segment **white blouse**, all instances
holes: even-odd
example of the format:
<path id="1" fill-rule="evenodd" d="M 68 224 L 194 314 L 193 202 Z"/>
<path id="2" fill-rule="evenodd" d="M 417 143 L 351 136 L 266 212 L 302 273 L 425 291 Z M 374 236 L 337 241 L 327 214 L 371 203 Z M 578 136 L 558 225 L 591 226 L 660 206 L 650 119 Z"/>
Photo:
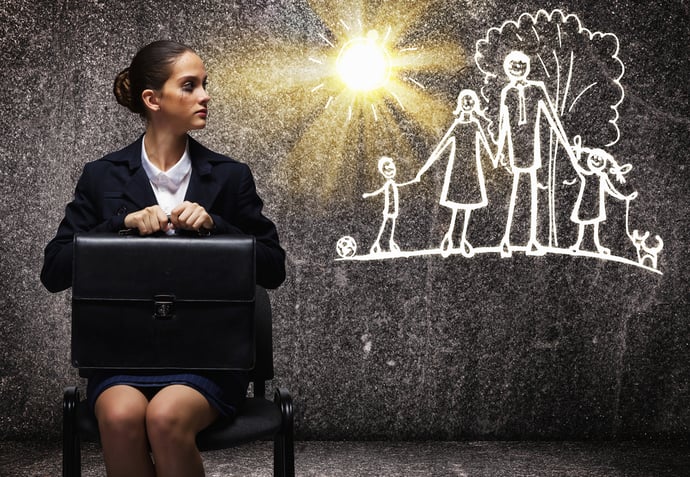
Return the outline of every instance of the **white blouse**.
<path id="1" fill-rule="evenodd" d="M 178 162 L 165 172 L 162 171 L 152 164 L 146 151 L 146 147 L 142 140 L 141 153 L 141 164 L 146 172 L 161 209 L 167 214 L 183 202 L 192 173 L 192 161 L 189 155 L 189 143 L 185 148 L 184 153 Z"/>
<path id="2" fill-rule="evenodd" d="M 187 143 L 184 153 L 178 162 L 171 168 L 167 171 L 162 171 L 152 164 L 148 157 L 145 147 L 143 140 L 141 157 L 142 165 L 148 177 L 156 197 L 158 204 L 168 216 L 174 208 L 184 201 L 186 193 L 191 177 L 192 165 Z"/>

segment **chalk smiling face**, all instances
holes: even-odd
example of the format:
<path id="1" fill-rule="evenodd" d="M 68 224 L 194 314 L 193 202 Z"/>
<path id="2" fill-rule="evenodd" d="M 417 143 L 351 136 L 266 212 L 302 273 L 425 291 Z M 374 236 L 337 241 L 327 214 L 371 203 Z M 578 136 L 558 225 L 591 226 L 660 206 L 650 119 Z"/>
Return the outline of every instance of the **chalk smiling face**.
<path id="1" fill-rule="evenodd" d="M 396 174 L 396 169 L 395 165 L 391 159 L 386 157 L 382 157 L 379 162 L 379 170 L 383 176 L 387 179 L 393 179 Z"/>
<path id="2" fill-rule="evenodd" d="M 588 157 L 587 162 L 588 166 L 591 171 L 599 172 L 603 170 L 606 164 L 606 159 L 602 154 L 591 153 Z"/>
<path id="3" fill-rule="evenodd" d="M 504 62 L 504 69 L 507 75 L 512 79 L 525 79 L 529 73 L 530 69 L 530 61 L 527 55 L 518 51 L 512 51 L 506 58 Z"/>
<path id="4" fill-rule="evenodd" d="M 468 95 L 464 95 L 461 99 L 461 104 L 462 110 L 468 112 L 473 110 L 475 106 L 475 101 L 473 97 L 471 95 L 467 94 Z"/>

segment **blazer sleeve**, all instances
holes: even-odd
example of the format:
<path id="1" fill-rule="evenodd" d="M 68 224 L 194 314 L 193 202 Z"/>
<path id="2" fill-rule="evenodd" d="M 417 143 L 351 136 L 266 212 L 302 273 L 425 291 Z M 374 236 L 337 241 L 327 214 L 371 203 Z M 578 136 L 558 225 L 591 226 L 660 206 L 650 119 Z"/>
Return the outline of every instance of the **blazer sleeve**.
<path id="1" fill-rule="evenodd" d="M 73 240 L 75 234 L 82 232 L 108 232 L 120 230 L 124 225 L 124 215 L 116 215 L 105 220 L 102 216 L 98 198 L 99 180 L 99 168 L 93 162 L 85 166 L 81 176 L 77 183 L 73 199 L 66 207 L 64 217 L 60 223 L 55 237 L 47 245 L 44 252 L 44 260 L 40 278 L 44 286 L 51 292 L 58 292 L 71 287 L 72 279 Z"/>
<path id="2" fill-rule="evenodd" d="M 254 236 L 256 240 L 256 269 L 257 283 L 265 288 L 273 289 L 278 287 L 285 279 L 285 253 L 279 243 L 279 237 L 274 223 L 262 214 L 263 202 L 256 191 L 255 182 L 249 167 L 245 164 L 237 163 L 241 170 L 241 177 L 235 192 L 230 203 L 223 204 L 224 214 L 212 209 L 209 213 L 214 221 L 215 226 L 214 233 L 223 234 L 245 234 Z M 226 194 L 226 200 L 231 199 Z"/>

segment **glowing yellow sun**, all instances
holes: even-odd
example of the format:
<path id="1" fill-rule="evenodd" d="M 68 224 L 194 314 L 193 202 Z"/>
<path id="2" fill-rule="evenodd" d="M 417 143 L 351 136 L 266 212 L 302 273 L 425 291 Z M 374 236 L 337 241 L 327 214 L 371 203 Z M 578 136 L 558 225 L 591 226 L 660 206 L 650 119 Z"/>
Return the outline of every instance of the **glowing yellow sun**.
<path id="1" fill-rule="evenodd" d="M 418 141 L 426 137 L 435 137 L 452 119 L 453 103 L 439 93 L 439 86 L 463 67 L 468 58 L 457 40 L 447 41 L 431 28 L 437 23 L 429 19 L 442 14 L 434 0 L 397 0 L 393 2 L 365 2 L 358 0 L 307 0 L 319 21 L 304 42 L 258 37 L 238 48 L 232 41 L 214 69 L 212 86 L 222 97 L 216 103 L 232 105 L 231 111 L 271 150 L 271 141 L 291 141 L 290 152 L 279 165 L 289 187 L 304 197 L 328 198 L 360 186 L 358 179 L 370 178 L 373 185 L 379 178 L 375 162 L 383 155 L 397 158 L 399 176 L 404 177 L 419 169 Z"/>
<path id="2" fill-rule="evenodd" d="M 391 61 L 389 53 L 383 45 L 378 42 L 379 36 L 377 30 L 370 30 L 366 37 L 355 38 L 349 41 L 341 48 L 336 61 L 336 69 L 338 74 L 347 87 L 355 91 L 370 91 L 380 88 L 388 82 L 391 71 Z"/>

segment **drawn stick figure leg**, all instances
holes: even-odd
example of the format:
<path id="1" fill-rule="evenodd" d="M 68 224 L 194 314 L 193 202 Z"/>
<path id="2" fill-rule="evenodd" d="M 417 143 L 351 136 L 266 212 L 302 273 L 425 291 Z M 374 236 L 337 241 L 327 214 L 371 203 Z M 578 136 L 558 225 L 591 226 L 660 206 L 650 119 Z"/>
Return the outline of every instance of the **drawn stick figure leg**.
<path id="1" fill-rule="evenodd" d="M 513 254 L 510 248 L 510 235 L 512 224 L 519 181 L 520 173 L 516 171 L 513 171 L 513 184 L 510 201 L 505 232 L 500 245 L 500 251 L 501 257 L 509 257 Z"/>
<path id="2" fill-rule="evenodd" d="M 599 222 L 595 222 L 593 225 L 594 229 L 593 234 L 594 232 L 594 241 L 598 252 L 603 254 L 606 255 L 610 255 L 610 249 L 603 246 L 601 244 L 599 240 Z"/>
<path id="3" fill-rule="evenodd" d="M 463 256 L 468 257 L 472 257 L 474 254 L 473 248 L 469 242 L 468 242 L 466 237 L 467 231 L 471 210 L 472 209 L 466 209 L 464 213 L 464 221 L 461 239 L 461 252 Z"/>
<path id="4" fill-rule="evenodd" d="M 383 233 L 385 229 L 387 222 L 388 218 L 384 216 L 383 220 L 376 239 L 370 250 L 370 254 L 377 254 L 381 252 L 380 240 Z"/>
<path id="5" fill-rule="evenodd" d="M 447 233 L 444 236 L 441 245 L 441 253 L 443 257 L 448 257 L 451 253 L 453 246 L 453 241 L 452 237 L 454 230 L 455 223 L 457 216 L 458 208 L 452 208 L 452 215 Z"/>
<path id="6" fill-rule="evenodd" d="M 400 252 L 400 249 L 396 242 L 394 241 L 394 237 L 396 225 L 396 219 L 395 217 L 391 219 L 391 232 L 389 242 L 389 247 L 391 252 Z"/>
<path id="7" fill-rule="evenodd" d="M 530 201 L 531 205 L 530 216 L 530 238 L 527 247 L 526 254 L 535 256 L 545 255 L 546 251 L 538 241 L 537 238 L 537 226 L 538 204 L 538 183 L 536 175 L 536 170 L 532 169 L 529 174 L 530 186 Z"/>
<path id="8" fill-rule="evenodd" d="M 579 250 L 584 237 L 585 224 L 583 223 L 579 223 L 578 232 L 578 237 L 576 243 L 571 247 L 571 251 L 574 252 L 580 251 Z"/>

